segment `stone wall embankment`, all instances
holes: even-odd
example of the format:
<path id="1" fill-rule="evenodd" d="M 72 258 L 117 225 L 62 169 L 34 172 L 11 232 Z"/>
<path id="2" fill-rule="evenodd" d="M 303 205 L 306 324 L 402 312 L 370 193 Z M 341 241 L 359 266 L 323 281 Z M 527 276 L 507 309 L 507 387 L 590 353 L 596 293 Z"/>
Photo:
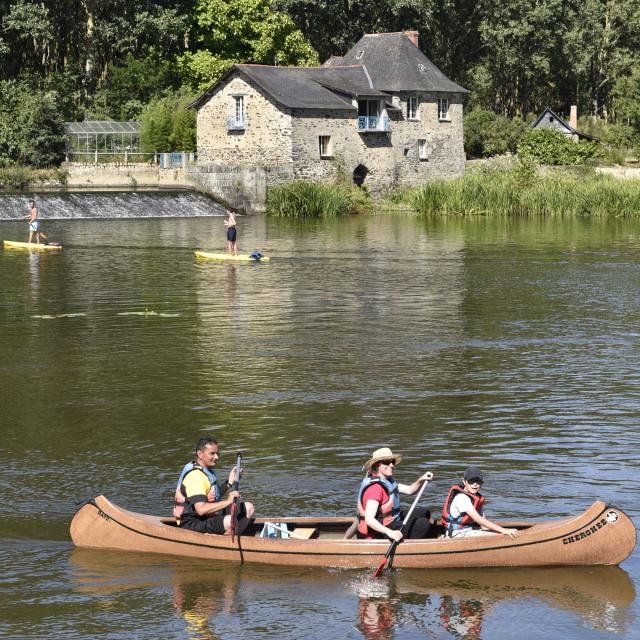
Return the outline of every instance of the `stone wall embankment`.
<path id="1" fill-rule="evenodd" d="M 186 170 L 181 168 L 162 169 L 158 165 L 146 164 L 116 164 L 112 163 L 96 164 L 64 163 L 63 167 L 68 173 L 66 189 L 71 190 L 127 190 L 150 189 L 187 189 L 191 187 L 186 177 Z"/>
<path id="2" fill-rule="evenodd" d="M 244 167 L 234 166 L 207 165 L 188 167 L 186 171 L 187 180 L 194 187 L 209 194 L 235 209 L 241 209 L 250 213 L 261 213 L 265 211 L 267 188 L 273 185 L 293 179 L 292 167 Z"/>

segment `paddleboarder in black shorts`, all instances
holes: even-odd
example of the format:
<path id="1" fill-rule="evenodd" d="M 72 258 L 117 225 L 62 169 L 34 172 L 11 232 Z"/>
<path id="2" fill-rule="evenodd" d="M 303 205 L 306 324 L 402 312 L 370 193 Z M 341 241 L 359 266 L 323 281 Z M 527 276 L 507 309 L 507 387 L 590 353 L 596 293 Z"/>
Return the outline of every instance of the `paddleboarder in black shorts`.
<path id="1" fill-rule="evenodd" d="M 236 240 L 237 237 L 236 222 L 235 216 L 231 210 L 227 210 L 227 219 L 225 219 L 224 224 L 227 229 L 227 233 L 228 249 L 229 254 L 236 256 L 238 255 L 237 251 Z"/>

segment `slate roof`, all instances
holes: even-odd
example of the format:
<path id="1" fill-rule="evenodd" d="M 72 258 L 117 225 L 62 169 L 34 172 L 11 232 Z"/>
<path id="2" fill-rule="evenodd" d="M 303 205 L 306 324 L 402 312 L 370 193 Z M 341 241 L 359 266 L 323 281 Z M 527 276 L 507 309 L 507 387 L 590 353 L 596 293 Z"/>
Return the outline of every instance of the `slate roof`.
<path id="1" fill-rule="evenodd" d="M 422 91 L 431 92 L 464 93 L 468 91 L 447 78 L 422 52 L 405 33 L 367 34 L 342 57 L 332 57 L 321 67 L 283 67 L 247 64 L 235 64 L 214 84 L 188 106 L 197 109 L 207 102 L 228 79 L 232 74 L 236 73 L 255 84 L 278 103 L 289 108 L 355 111 L 352 98 L 370 97 L 384 98 L 389 110 L 398 110 L 392 106 L 390 93 Z"/>
<path id="2" fill-rule="evenodd" d="M 254 83 L 272 98 L 285 107 L 304 109 L 328 109 L 352 111 L 356 110 L 351 101 L 352 97 L 388 97 L 385 93 L 372 88 L 370 80 L 363 66 L 355 65 L 340 67 L 284 67 L 244 64 L 236 64 L 202 95 L 188 106 L 196 109 L 203 105 L 232 74 L 236 73 Z"/>
<path id="3" fill-rule="evenodd" d="M 331 67 L 338 61 L 343 65 L 354 64 L 361 64 L 365 66 L 376 89 L 387 92 L 412 91 L 426 91 L 460 93 L 468 93 L 468 91 L 445 76 L 403 32 L 398 33 L 366 34 L 342 58 L 330 58 L 324 65 Z"/>

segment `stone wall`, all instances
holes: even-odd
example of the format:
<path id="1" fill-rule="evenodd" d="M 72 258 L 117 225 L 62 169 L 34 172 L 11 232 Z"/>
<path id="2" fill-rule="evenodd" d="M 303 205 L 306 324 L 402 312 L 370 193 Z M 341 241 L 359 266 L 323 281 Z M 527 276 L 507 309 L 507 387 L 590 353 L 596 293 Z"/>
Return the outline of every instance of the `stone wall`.
<path id="1" fill-rule="evenodd" d="M 99 190 L 108 189 L 119 190 L 188 188 L 189 186 L 184 169 L 160 169 L 157 165 L 143 164 L 114 164 L 110 163 L 96 164 L 64 163 L 63 167 L 68 173 L 66 188 L 70 190 Z"/>
<path id="2" fill-rule="evenodd" d="M 465 158 L 463 143 L 463 109 L 461 96 L 410 94 L 419 97 L 418 119 L 407 120 L 407 95 L 400 96 L 394 101 L 399 111 L 389 110 L 381 114 L 391 119 L 390 132 L 358 132 L 356 114 L 341 111 L 331 112 L 294 109 L 292 123 L 292 151 L 294 176 L 300 179 L 324 180 L 335 175 L 338 165 L 342 166 L 350 177 L 359 165 L 365 166 L 369 172 L 364 183 L 374 193 L 380 193 L 399 186 L 419 184 L 432 177 L 455 177 L 464 174 Z M 450 98 L 449 119 L 443 122 L 438 119 L 437 96 Z M 333 158 L 321 158 L 319 152 L 319 136 L 331 136 Z M 426 159 L 419 159 L 418 142 L 421 138 L 426 141 Z"/>
<path id="3" fill-rule="evenodd" d="M 618 166 L 614 167 L 597 167 L 595 172 L 611 176 L 618 179 L 629 179 L 636 180 L 640 179 L 640 167 L 624 167 Z"/>
<path id="4" fill-rule="evenodd" d="M 191 184 L 200 190 L 212 195 L 234 209 L 239 209 L 251 213 L 263 213 L 265 209 L 267 188 L 272 185 L 292 180 L 294 177 L 290 169 L 274 167 L 259 167 L 217 166 L 209 165 L 189 167 L 187 171 L 187 178 Z"/>
<path id="5" fill-rule="evenodd" d="M 291 115 L 278 108 L 271 98 L 264 94 L 252 83 L 236 75 L 223 86 L 199 109 L 197 119 L 198 162 L 202 165 L 271 166 L 290 165 L 292 161 L 291 142 Z M 234 96 L 242 95 L 244 99 L 246 126 L 243 130 L 229 131 L 227 127 L 228 118 L 233 117 L 235 110 Z"/>

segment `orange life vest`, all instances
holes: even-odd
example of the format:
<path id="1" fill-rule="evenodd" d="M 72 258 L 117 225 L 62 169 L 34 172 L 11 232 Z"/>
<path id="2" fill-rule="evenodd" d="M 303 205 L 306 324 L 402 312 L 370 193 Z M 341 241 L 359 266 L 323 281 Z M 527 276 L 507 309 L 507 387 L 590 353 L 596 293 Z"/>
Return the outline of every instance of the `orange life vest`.
<path id="1" fill-rule="evenodd" d="M 468 514 L 462 514 L 456 518 L 453 518 L 450 513 L 451 504 L 456 495 L 461 493 L 468 496 L 471 500 L 473 506 L 481 516 L 485 499 L 480 493 L 472 494 L 465 490 L 464 485 L 455 485 L 450 488 L 442 510 L 442 525 L 447 528 L 448 535 L 451 535 L 452 531 L 476 525 L 473 520 Z"/>

